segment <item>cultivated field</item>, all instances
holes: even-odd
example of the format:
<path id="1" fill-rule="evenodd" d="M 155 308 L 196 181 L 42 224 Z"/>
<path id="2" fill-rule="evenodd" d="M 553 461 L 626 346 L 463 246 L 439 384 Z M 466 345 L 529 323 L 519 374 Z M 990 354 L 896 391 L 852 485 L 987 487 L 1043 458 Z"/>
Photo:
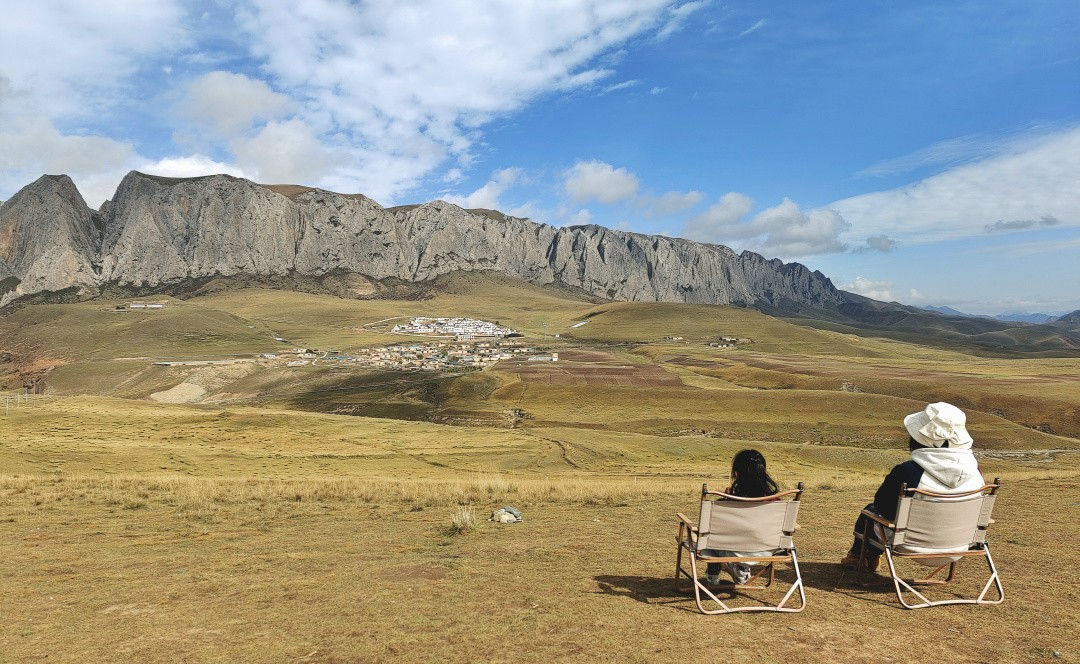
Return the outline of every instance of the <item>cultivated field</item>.
<path id="1" fill-rule="evenodd" d="M 160 312 L 112 313 L 113 302 L 33 306 L 0 318 L 0 371 L 8 389 L 34 380 L 43 392 L 0 416 L 0 662 L 48 661 L 393 662 L 652 662 L 675 658 L 732 661 L 1076 661 L 1077 586 L 1068 573 L 1080 560 L 1068 542 L 1080 535 L 1075 483 L 1080 477 L 1080 359 L 1003 359 L 801 327 L 742 309 L 636 303 L 600 304 L 537 288 L 473 277 L 448 281 L 427 301 L 353 301 L 272 291 L 226 292 L 172 303 Z M 888 468 L 905 457 L 901 416 L 941 398 L 968 409 L 982 471 L 1004 482 L 990 538 L 1008 596 L 1003 605 L 903 612 L 888 592 L 858 588 L 837 563 L 849 543 L 851 523 Z M 800 615 L 701 616 L 673 587 L 675 512 L 693 513 L 702 481 L 722 489 L 733 453 L 748 446 L 763 450 L 782 485 L 807 485 L 797 538 L 809 605 Z M 555 363 L 516 360 L 462 376 L 368 371 L 334 363 L 286 370 L 255 363 L 246 368 L 152 366 L 152 360 L 253 355 L 293 345 L 342 351 L 392 342 L 363 324 L 400 315 L 466 316 L 502 322 L 561 359 Z M 185 384 L 202 390 L 191 403 L 162 403 L 150 397 Z M 525 522 L 499 526 L 483 519 L 502 504 L 521 508 Z M 709 346 L 723 336 L 750 339 L 734 349 Z M 961 582 L 974 584 L 978 570 L 961 567 Z"/>

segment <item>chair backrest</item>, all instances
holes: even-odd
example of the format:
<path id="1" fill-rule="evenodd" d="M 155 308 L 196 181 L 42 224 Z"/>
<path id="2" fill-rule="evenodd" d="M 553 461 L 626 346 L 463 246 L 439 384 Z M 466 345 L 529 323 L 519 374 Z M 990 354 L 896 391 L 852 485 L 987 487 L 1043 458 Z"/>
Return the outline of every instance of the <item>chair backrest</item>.
<path id="1" fill-rule="evenodd" d="M 996 479 L 994 484 L 989 484 L 979 489 L 959 495 L 938 494 L 917 489 L 902 488 L 895 522 L 896 528 L 892 544 L 897 547 L 916 549 L 960 550 L 985 541 L 999 484 Z"/>
<path id="2" fill-rule="evenodd" d="M 793 545 L 792 539 L 802 491 L 800 483 L 800 488 L 761 498 L 743 498 L 717 492 L 710 492 L 704 486 L 696 550 L 701 551 L 707 549 L 740 552 L 753 552 L 780 549 L 791 549 Z"/>

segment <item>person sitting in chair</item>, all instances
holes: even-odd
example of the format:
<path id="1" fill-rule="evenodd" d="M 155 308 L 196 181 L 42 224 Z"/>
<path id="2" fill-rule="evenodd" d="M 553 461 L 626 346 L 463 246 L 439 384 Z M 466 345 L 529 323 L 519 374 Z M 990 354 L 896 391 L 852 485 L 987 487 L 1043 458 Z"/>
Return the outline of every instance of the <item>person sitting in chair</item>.
<path id="1" fill-rule="evenodd" d="M 749 449 L 738 452 L 733 459 L 731 474 L 731 485 L 723 492 L 735 496 L 753 498 L 773 495 L 778 492 L 778 485 L 766 471 L 766 462 L 764 457 L 758 450 Z M 744 584 L 750 577 L 749 565 L 742 563 L 707 563 L 706 580 L 709 585 L 719 584 L 721 568 L 729 573 L 736 584 Z M 706 550 L 702 554 L 714 556 L 767 556 L 772 552 L 738 552 Z"/>
<path id="2" fill-rule="evenodd" d="M 971 449 L 973 440 L 966 429 L 966 415 L 958 408 L 946 402 L 929 403 L 923 411 L 906 416 L 903 421 L 910 436 L 909 441 L 910 459 L 893 467 L 876 492 L 873 502 L 865 508 L 891 521 L 895 521 L 901 485 L 944 494 L 961 493 L 978 489 L 985 484 Z M 860 515 L 854 526 L 855 539 L 849 552 L 841 561 L 842 566 L 856 570 L 864 542 L 860 539 L 867 517 Z M 880 555 L 884 552 L 871 542 L 864 562 L 867 571 L 876 571 L 880 564 Z"/>

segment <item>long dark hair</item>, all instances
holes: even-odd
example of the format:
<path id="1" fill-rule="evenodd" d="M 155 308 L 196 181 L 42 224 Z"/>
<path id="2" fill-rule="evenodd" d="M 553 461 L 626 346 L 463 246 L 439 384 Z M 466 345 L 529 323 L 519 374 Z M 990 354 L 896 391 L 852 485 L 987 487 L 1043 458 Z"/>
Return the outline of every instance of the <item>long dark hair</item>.
<path id="1" fill-rule="evenodd" d="M 748 449 L 735 454 L 732 464 L 732 482 L 730 493 L 742 497 L 761 497 L 776 494 L 779 489 L 777 484 L 766 471 L 766 462 L 764 456 L 756 450 Z"/>

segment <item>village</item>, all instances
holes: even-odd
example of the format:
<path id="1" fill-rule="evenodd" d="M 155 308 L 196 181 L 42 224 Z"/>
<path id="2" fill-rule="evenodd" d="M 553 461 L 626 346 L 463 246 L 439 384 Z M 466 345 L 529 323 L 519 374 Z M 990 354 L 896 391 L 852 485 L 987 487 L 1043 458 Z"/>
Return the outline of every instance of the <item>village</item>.
<path id="1" fill-rule="evenodd" d="M 335 350 L 322 352 L 310 349 L 296 348 L 283 352 L 261 354 L 260 360 L 283 362 L 286 366 L 295 367 L 319 363 L 345 363 L 372 368 L 408 371 L 481 370 L 503 360 L 538 352 L 535 346 L 507 337 L 521 337 L 520 333 L 496 323 L 466 318 L 441 318 L 417 317 L 393 327 L 391 333 L 435 337 L 429 340 L 364 348 L 348 354 Z M 558 361 L 557 352 L 528 356 L 529 361 Z"/>
<path id="2" fill-rule="evenodd" d="M 335 364 L 396 371 L 460 371 L 483 370 L 503 360 L 522 359 L 531 362 L 558 362 L 559 354 L 520 340 L 521 333 L 494 322 L 458 317 L 449 318 L 413 317 L 390 327 L 388 322 L 396 319 L 389 319 L 364 326 L 366 330 L 381 329 L 383 333 L 419 337 L 416 341 L 361 348 L 349 353 L 338 350 L 321 350 L 301 347 L 249 356 L 220 359 L 196 359 L 156 361 L 155 366 L 183 366 L 257 363 L 270 366 L 299 367 Z M 706 343 L 709 347 L 732 348 L 749 343 L 751 339 L 724 336 Z M 664 336 L 663 341 L 684 342 L 682 336 Z M 289 343 L 284 337 L 274 336 L 275 341 Z"/>

